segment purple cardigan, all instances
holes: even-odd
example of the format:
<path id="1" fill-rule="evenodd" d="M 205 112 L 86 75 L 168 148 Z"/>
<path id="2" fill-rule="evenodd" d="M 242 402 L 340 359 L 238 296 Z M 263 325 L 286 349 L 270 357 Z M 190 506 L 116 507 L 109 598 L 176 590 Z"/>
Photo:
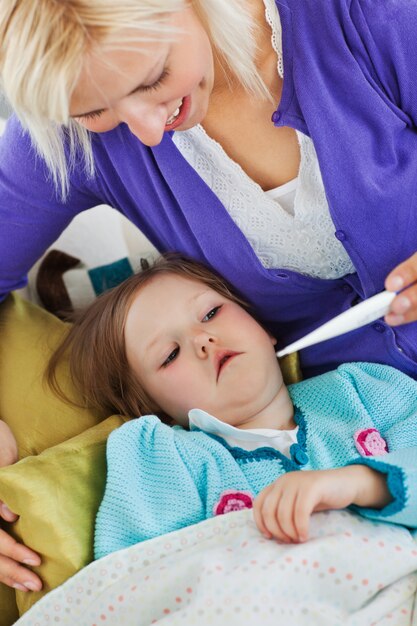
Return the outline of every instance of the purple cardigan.
<path id="1" fill-rule="evenodd" d="M 111 204 L 136 224 L 160 251 L 177 250 L 205 262 L 223 274 L 254 306 L 257 313 L 277 337 L 279 347 L 289 343 L 358 301 L 383 289 L 384 279 L 388 272 L 417 249 L 417 134 L 415 124 L 417 117 L 417 3 L 404 0 L 284 0 L 277 2 L 282 22 L 285 77 L 281 102 L 273 116 L 275 126 L 291 126 L 312 137 L 316 149 L 337 238 L 343 243 L 358 273 L 336 280 L 320 280 L 280 268 L 265 269 L 219 200 L 179 153 L 169 133 L 155 149 L 143 146 L 124 124 L 112 131 L 92 136 L 97 175 L 90 181 L 84 174 L 81 164 L 72 172 L 70 196 L 64 205 L 58 200 L 41 160 L 35 157 L 29 141 L 14 118 L 10 121 L 0 144 L 0 297 L 25 284 L 27 271 L 78 212 L 101 203 Z M 393 329 L 380 321 L 301 352 L 302 369 L 307 377 L 334 368 L 341 362 L 366 360 L 390 364 L 417 378 L 417 323 Z"/>

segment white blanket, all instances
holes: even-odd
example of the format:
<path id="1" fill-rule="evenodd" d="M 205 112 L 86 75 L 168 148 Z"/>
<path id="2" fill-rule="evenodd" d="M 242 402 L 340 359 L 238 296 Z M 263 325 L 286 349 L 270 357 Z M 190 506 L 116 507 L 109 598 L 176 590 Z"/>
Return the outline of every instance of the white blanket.
<path id="1" fill-rule="evenodd" d="M 417 543 L 406 529 L 367 521 L 348 512 L 327 512 L 314 515 L 311 524 L 311 539 L 303 545 L 283 545 L 263 538 L 256 528 L 249 510 L 218 517 L 115 553 L 91 564 L 61 586 L 47 595 L 16 623 L 20 626 L 43 626 L 51 624 L 74 626 L 145 626 L 162 622 L 166 626 L 180 625 L 281 626 L 417 626 L 417 617 L 412 618 L 417 585 Z"/>

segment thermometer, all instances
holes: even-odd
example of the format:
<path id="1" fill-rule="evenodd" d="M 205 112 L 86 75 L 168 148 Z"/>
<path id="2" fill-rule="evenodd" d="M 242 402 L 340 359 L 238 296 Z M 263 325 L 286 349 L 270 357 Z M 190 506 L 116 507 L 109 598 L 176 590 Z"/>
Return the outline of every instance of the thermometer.
<path id="1" fill-rule="evenodd" d="M 338 336 L 361 327 L 374 321 L 384 316 L 388 313 L 391 303 L 397 294 L 396 292 L 384 291 L 360 303 L 330 320 L 315 330 L 276 353 L 279 358 L 307 347 Z"/>

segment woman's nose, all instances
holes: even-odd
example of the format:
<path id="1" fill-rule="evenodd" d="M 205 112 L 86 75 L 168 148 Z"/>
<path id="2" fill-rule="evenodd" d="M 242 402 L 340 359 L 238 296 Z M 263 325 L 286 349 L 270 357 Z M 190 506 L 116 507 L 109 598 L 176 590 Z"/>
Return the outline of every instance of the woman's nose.
<path id="1" fill-rule="evenodd" d="M 120 115 L 121 121 L 126 123 L 131 131 L 144 145 L 151 146 L 158 145 L 162 140 L 167 119 L 167 112 L 165 106 L 148 102 L 139 102 L 135 101 L 121 108 Z"/>
<path id="2" fill-rule="evenodd" d="M 200 332 L 195 335 L 193 340 L 197 355 L 201 358 L 207 358 L 210 351 L 213 348 L 217 341 L 215 337 L 205 332 Z"/>

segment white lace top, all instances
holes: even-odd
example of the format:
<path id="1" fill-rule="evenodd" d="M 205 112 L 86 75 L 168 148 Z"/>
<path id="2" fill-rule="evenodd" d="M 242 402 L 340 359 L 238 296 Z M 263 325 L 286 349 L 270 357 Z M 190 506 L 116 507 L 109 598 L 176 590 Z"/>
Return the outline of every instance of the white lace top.
<path id="1" fill-rule="evenodd" d="M 221 201 L 236 224 L 246 237 L 263 266 L 267 268 L 285 268 L 322 279 L 335 279 L 355 271 L 353 265 L 342 244 L 334 235 L 335 229 L 330 215 L 315 149 L 310 138 L 297 131 L 301 157 L 298 177 L 286 184 L 266 192 L 245 173 L 240 166 L 227 155 L 221 145 L 208 136 L 202 126 L 198 125 L 186 131 L 174 133 L 174 142 L 182 154 Z M 277 55 L 278 74 L 283 77 L 283 67 L 280 19 L 274 0 L 264 0 L 266 18 L 272 29 L 272 43 Z"/>

